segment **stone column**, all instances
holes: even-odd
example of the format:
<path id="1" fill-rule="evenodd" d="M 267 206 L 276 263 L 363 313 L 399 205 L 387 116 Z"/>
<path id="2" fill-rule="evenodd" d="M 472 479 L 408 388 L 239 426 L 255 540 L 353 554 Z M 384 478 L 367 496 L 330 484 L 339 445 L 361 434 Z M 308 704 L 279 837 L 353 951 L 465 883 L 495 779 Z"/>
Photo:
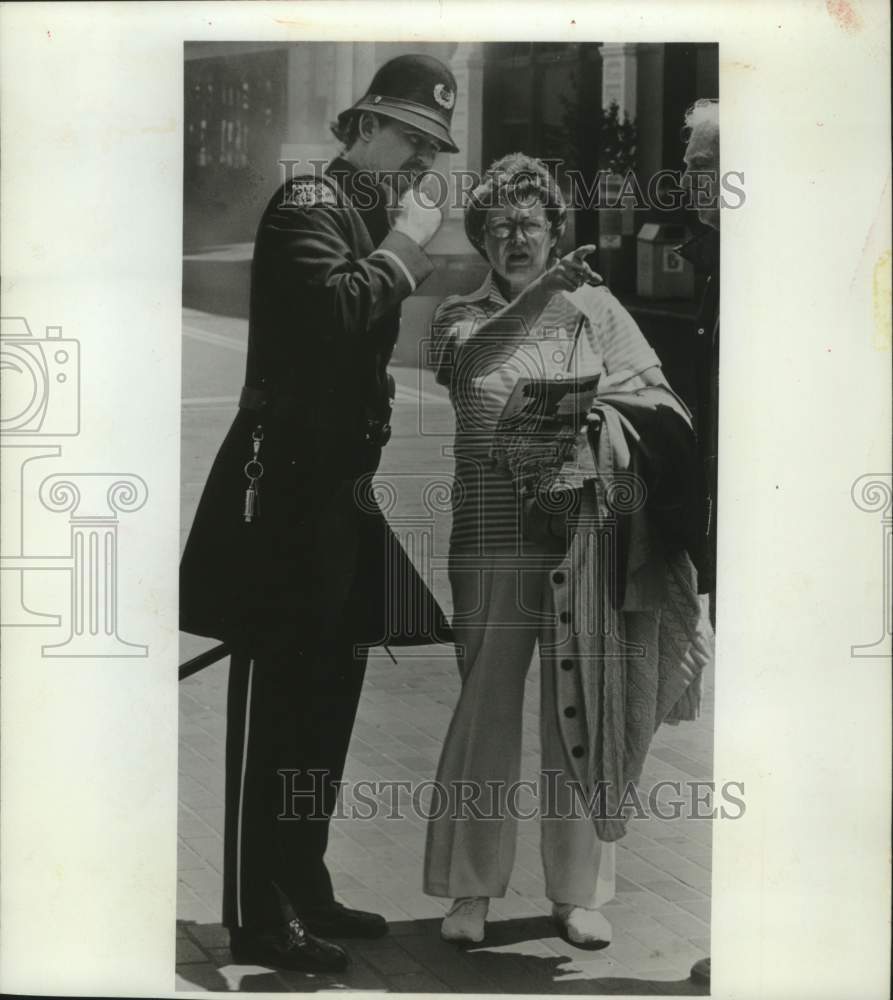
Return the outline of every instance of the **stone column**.
<path id="1" fill-rule="evenodd" d="M 354 81 L 354 57 L 355 43 L 335 43 L 334 47 L 335 61 L 334 88 L 334 100 L 333 115 L 351 106 L 356 99 Z"/>
<path id="2" fill-rule="evenodd" d="M 311 62 L 309 50 L 304 46 L 297 45 L 288 47 L 287 56 L 286 87 L 286 104 L 284 145 L 308 141 L 306 134 L 302 134 L 306 128 L 307 95 L 310 88 Z"/>
<path id="3" fill-rule="evenodd" d="M 377 68 L 376 56 L 375 52 L 376 46 L 374 42 L 365 42 L 363 43 L 352 43 L 353 55 L 353 86 L 354 92 L 350 100 L 350 105 L 366 92 Z M 344 109 L 338 107 L 339 111 Z"/>
<path id="4" fill-rule="evenodd" d="M 453 114 L 451 132 L 461 152 L 442 157 L 444 164 L 450 172 L 473 171 L 479 175 L 482 169 L 483 83 L 483 43 L 459 43 L 450 61 L 450 68 L 456 78 L 458 91 Z M 450 218 L 462 220 L 463 211 L 455 196 L 451 201 Z"/>
<path id="5" fill-rule="evenodd" d="M 627 111 L 632 119 L 637 115 L 637 74 L 638 48 L 637 43 L 604 43 L 600 48 L 603 75 L 602 84 L 602 105 L 606 110 L 615 100 L 619 107 L 621 116 Z"/>
<path id="6" fill-rule="evenodd" d="M 329 130 L 329 124 L 339 112 L 353 103 L 353 43 L 319 43 L 291 46 L 288 53 L 287 96 L 287 125 L 280 149 L 280 158 L 295 165 L 286 168 L 287 175 L 318 174 L 337 151 L 337 143 Z M 333 60 L 336 64 L 328 85 L 318 80 L 315 68 L 327 60 Z"/>

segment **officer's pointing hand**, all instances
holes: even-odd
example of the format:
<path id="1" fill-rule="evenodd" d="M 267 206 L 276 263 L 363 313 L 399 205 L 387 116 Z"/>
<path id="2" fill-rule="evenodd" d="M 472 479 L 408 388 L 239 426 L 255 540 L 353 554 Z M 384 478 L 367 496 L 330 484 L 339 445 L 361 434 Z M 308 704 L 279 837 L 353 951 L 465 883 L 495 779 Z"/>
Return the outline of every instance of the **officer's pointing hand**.
<path id="1" fill-rule="evenodd" d="M 421 246 L 425 246 L 436 233 L 442 223 L 442 214 L 432 198 L 427 194 L 422 186 L 413 186 L 401 197 L 399 209 L 395 218 L 393 227 L 395 231 L 401 232 L 408 236 Z"/>

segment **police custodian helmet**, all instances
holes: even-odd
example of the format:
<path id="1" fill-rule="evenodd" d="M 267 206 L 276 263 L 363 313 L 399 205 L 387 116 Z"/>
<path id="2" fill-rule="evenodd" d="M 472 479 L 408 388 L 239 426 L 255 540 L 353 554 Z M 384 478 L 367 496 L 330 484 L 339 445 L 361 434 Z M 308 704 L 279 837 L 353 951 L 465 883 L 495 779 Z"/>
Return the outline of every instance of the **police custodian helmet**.
<path id="1" fill-rule="evenodd" d="M 436 58 L 420 54 L 407 54 L 391 59 L 376 72 L 365 95 L 350 108 L 338 115 L 339 126 L 344 127 L 347 117 L 356 112 L 369 111 L 389 117 L 413 127 L 433 137 L 444 151 L 455 153 L 459 151 L 449 131 L 457 89 L 456 81 L 450 70 Z"/>

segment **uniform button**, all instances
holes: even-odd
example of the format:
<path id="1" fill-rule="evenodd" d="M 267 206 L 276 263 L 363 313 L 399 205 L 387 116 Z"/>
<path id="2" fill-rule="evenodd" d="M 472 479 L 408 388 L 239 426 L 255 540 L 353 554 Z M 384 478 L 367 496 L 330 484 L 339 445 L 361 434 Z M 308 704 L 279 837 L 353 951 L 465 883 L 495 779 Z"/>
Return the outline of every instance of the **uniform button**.
<path id="1" fill-rule="evenodd" d="M 563 584 L 565 580 L 565 574 L 560 571 L 556 571 L 553 575 L 552 579 L 555 584 Z"/>
<path id="2" fill-rule="evenodd" d="M 584 754 L 584 748 L 578 745 L 573 747 L 572 751 L 572 755 L 576 758 L 581 758 Z"/>
<path id="3" fill-rule="evenodd" d="M 570 718 L 574 718 L 578 712 L 574 706 L 569 706 L 564 709 L 564 713 L 565 717 Z"/>
<path id="4" fill-rule="evenodd" d="M 701 327 L 699 327 L 696 333 L 700 336 L 704 335 L 705 331 L 705 328 Z"/>
<path id="5" fill-rule="evenodd" d="M 562 611 L 559 616 L 562 623 L 569 623 L 571 620 L 571 616 L 570 612 L 566 611 Z"/>
<path id="6" fill-rule="evenodd" d="M 560 664 L 562 669 L 567 671 L 573 669 L 573 661 L 570 659 L 563 659 Z"/>

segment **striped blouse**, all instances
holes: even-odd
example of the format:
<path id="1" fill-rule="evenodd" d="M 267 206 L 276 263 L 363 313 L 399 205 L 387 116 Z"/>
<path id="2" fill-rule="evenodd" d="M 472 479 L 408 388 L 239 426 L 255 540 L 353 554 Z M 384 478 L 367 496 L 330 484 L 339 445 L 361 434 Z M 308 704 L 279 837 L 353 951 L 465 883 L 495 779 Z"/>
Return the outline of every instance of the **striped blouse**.
<path id="1" fill-rule="evenodd" d="M 456 415 L 455 472 L 452 500 L 453 521 L 450 545 L 453 551 L 479 554 L 517 549 L 520 525 L 518 500 L 511 480 L 496 471 L 490 455 L 493 433 L 502 410 L 519 377 L 547 378 L 602 374 L 601 388 L 617 388 L 622 382 L 661 363 L 630 315 L 606 287 L 583 286 L 579 291 L 554 296 L 531 330 L 509 357 L 487 376 L 464 379 L 461 392 L 452 381 L 452 365 L 458 348 L 481 324 L 507 305 L 490 272 L 482 285 L 472 293 L 447 297 L 439 306 L 432 321 L 432 345 L 438 381 L 450 387 L 451 401 Z"/>

